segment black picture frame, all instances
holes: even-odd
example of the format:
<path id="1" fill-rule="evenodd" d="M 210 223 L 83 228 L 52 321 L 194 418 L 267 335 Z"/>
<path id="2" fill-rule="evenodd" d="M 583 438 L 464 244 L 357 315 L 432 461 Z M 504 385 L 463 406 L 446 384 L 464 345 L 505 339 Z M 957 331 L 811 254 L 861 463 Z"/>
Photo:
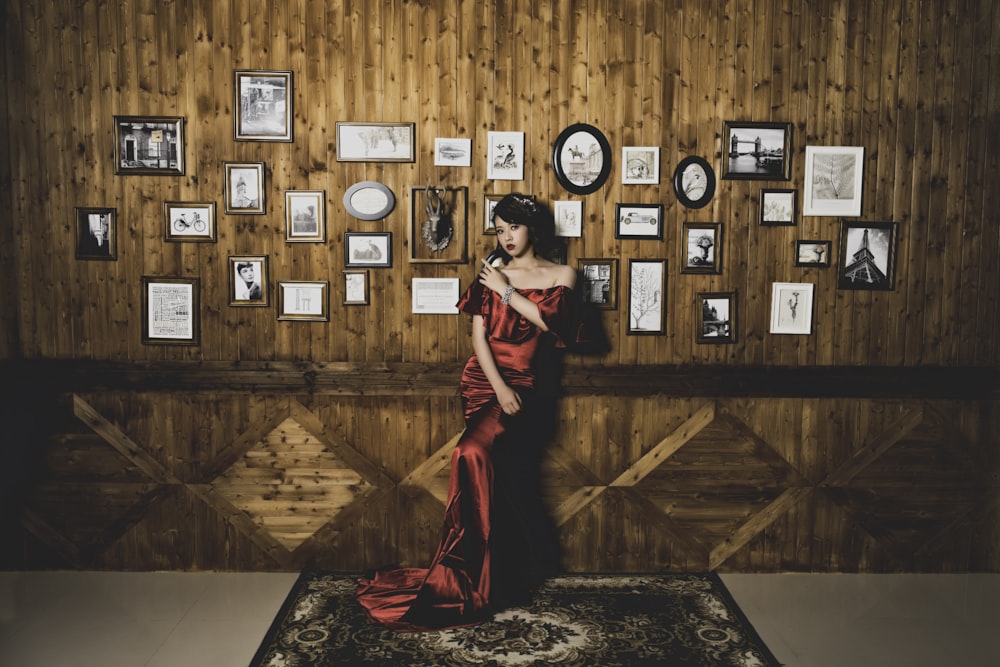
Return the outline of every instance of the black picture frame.
<path id="1" fill-rule="evenodd" d="M 117 259 L 117 209 L 108 207 L 75 207 L 74 212 L 77 235 L 75 253 L 75 258 L 79 260 L 92 260 L 113 261 Z"/>
<path id="2" fill-rule="evenodd" d="M 583 303 L 589 304 L 593 307 L 602 310 L 618 310 L 618 258 L 613 258 L 578 258 L 579 290 Z"/>
<path id="3" fill-rule="evenodd" d="M 838 289 L 849 290 L 891 291 L 895 289 L 894 283 L 897 222 L 868 222 L 843 220 L 842 224 L 840 244 L 840 267 L 838 273 Z"/>
<path id="4" fill-rule="evenodd" d="M 170 277 L 142 276 L 142 345 L 171 345 L 194 346 L 200 345 L 200 279 L 196 277 Z"/>
<path id="5" fill-rule="evenodd" d="M 831 240 L 797 240 L 795 243 L 795 266 L 806 267 L 829 267 L 831 264 Z"/>
<path id="6" fill-rule="evenodd" d="M 582 195 L 590 194 L 601 188 L 609 177 L 612 167 L 612 158 L 610 145 L 604 134 L 596 127 L 583 123 L 576 123 L 565 128 L 558 136 L 553 146 L 552 161 L 554 173 L 560 185 L 569 192 Z"/>
<path id="7" fill-rule="evenodd" d="M 663 236 L 663 204 L 623 203 L 616 204 L 615 239 L 662 240 Z"/>
<path id="8" fill-rule="evenodd" d="M 392 268 L 392 232 L 345 232 L 344 237 L 345 268 Z"/>
<path id="9" fill-rule="evenodd" d="M 797 224 L 798 208 L 798 191 L 794 189 L 765 188 L 760 190 L 760 207 L 759 224 L 763 226 L 793 226 Z"/>
<path id="10" fill-rule="evenodd" d="M 788 122 L 751 122 L 723 121 L 722 179 L 749 180 L 787 181 L 791 179 L 792 134 L 793 124 Z"/>
<path id="11" fill-rule="evenodd" d="M 115 168 L 114 173 L 118 175 L 185 175 L 185 118 L 180 116 L 136 116 L 114 115 Z"/>
<path id="12" fill-rule="evenodd" d="M 663 335 L 666 331 L 666 304 L 668 263 L 666 259 L 635 259 L 629 258 L 628 326 L 626 335 Z"/>
<path id="13" fill-rule="evenodd" d="M 722 233 L 722 223 L 682 223 L 681 274 L 721 274 L 721 260 L 723 244 Z"/>
<path id="14" fill-rule="evenodd" d="M 695 321 L 696 325 L 695 336 L 696 343 L 703 344 L 731 344 L 737 342 L 738 322 L 738 303 L 736 290 L 726 292 L 699 292 L 695 304 Z"/>
<path id="15" fill-rule="evenodd" d="M 716 188 L 716 176 L 713 168 L 705 159 L 699 156 L 688 156 L 681 161 L 675 169 L 672 180 L 674 192 L 679 202 L 687 208 L 696 209 L 702 208 L 708 204 L 714 196 Z"/>

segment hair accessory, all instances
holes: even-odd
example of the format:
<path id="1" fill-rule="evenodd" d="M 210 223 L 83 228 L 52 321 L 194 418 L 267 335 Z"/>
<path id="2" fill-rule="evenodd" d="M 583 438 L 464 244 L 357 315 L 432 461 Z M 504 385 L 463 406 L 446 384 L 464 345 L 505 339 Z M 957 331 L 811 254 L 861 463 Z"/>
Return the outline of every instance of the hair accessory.
<path id="1" fill-rule="evenodd" d="M 501 299 L 501 303 L 506 306 L 509 306 L 512 295 L 514 294 L 516 290 L 512 285 L 508 285 L 505 289 L 502 295 Z"/>

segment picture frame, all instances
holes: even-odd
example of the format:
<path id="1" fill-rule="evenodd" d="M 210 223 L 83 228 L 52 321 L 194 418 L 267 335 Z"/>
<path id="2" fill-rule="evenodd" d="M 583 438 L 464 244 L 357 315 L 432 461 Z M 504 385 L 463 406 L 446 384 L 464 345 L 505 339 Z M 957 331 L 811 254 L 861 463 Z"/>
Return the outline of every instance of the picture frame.
<path id="1" fill-rule="evenodd" d="M 344 296 L 343 305 L 368 305 L 370 301 L 370 288 L 369 271 L 365 269 L 360 270 L 344 270 Z"/>
<path id="2" fill-rule="evenodd" d="M 840 244 L 840 261 L 838 275 L 838 289 L 850 290 L 892 291 L 894 289 L 897 223 L 893 222 L 876 222 L 842 221 Z"/>
<path id="3" fill-rule="evenodd" d="M 76 233 L 75 256 L 77 260 L 89 260 L 112 261 L 117 259 L 117 209 L 109 207 L 74 207 L 74 216 Z"/>
<path id="4" fill-rule="evenodd" d="M 554 212 L 555 236 L 566 238 L 582 237 L 583 206 L 583 202 L 579 200 L 562 200 L 554 202 L 553 208 Z"/>
<path id="5" fill-rule="evenodd" d="M 200 344 L 200 279 L 195 277 L 156 277 L 147 275 L 141 277 L 142 293 L 142 343 L 148 345 L 171 345 L 196 346 Z"/>
<path id="6" fill-rule="evenodd" d="M 396 201 L 395 196 L 391 189 L 381 183 L 373 181 L 361 181 L 350 186 L 345 192 L 343 199 L 343 203 L 348 213 L 359 220 L 374 221 L 383 219 L 388 216 L 395 207 Z"/>
<path id="7" fill-rule="evenodd" d="M 163 218 L 165 233 L 165 240 L 171 242 L 216 242 L 216 202 L 208 201 L 195 202 L 165 201 L 162 205 Z"/>
<path id="8" fill-rule="evenodd" d="M 434 145 L 434 166 L 471 167 L 472 151 L 472 141 L 468 138 L 448 138 L 436 137 Z"/>
<path id="9" fill-rule="evenodd" d="M 115 115 L 113 119 L 114 127 L 115 165 L 114 174 L 119 175 L 185 175 L 185 118 L 181 116 L 149 116 Z"/>
<path id="10" fill-rule="evenodd" d="M 234 255 L 228 257 L 229 306 L 234 307 L 265 307 L 269 305 L 269 284 L 268 257 L 264 255 Z"/>
<path id="11" fill-rule="evenodd" d="M 345 268 L 362 268 L 366 267 L 379 268 L 388 268 L 392 266 L 392 232 L 344 232 Z"/>
<path id="12" fill-rule="evenodd" d="M 487 168 L 487 178 L 491 180 L 506 180 L 519 181 L 524 179 L 525 153 L 524 132 L 505 132 L 489 131 L 488 136 L 489 156 Z"/>
<path id="13" fill-rule="evenodd" d="M 261 215 L 265 214 L 265 167 L 263 162 L 224 162 L 225 184 L 225 214 Z"/>
<path id="14" fill-rule="evenodd" d="M 579 284 L 582 302 L 602 310 L 618 310 L 618 258 L 582 258 L 577 260 L 580 279 Z"/>
<path id="15" fill-rule="evenodd" d="M 790 122 L 754 122 L 724 121 L 723 125 L 722 178 L 738 180 L 780 180 L 787 181 L 791 179 L 792 134 L 794 125 Z"/>
<path id="16" fill-rule="evenodd" d="M 285 194 L 285 239 L 287 243 L 302 242 L 326 243 L 326 192 L 321 190 L 287 190 Z"/>
<path id="17" fill-rule="evenodd" d="M 658 184 L 660 179 L 660 169 L 659 164 L 660 146 L 624 146 L 622 150 L 622 184 Z"/>
<path id="18" fill-rule="evenodd" d="M 416 314 L 455 314 L 459 312 L 456 305 L 460 296 L 459 278 L 423 278 L 413 277 L 411 281 L 411 313 Z"/>
<path id="19" fill-rule="evenodd" d="M 688 274 L 721 274 L 721 259 L 723 242 L 722 235 L 722 223 L 683 223 L 682 230 L 682 264 L 681 273 Z"/>
<path id="20" fill-rule="evenodd" d="M 370 123 L 338 121 L 336 125 L 337 147 L 337 162 L 415 162 L 415 122 L 374 122 Z"/>
<path id="21" fill-rule="evenodd" d="M 278 310 L 277 319 L 281 321 L 299 321 L 326 322 L 330 321 L 329 310 L 329 281 L 278 281 Z"/>
<path id="22" fill-rule="evenodd" d="M 616 209 L 615 239 L 650 239 L 663 240 L 663 204 L 617 203 Z"/>
<path id="23" fill-rule="evenodd" d="M 584 195 L 593 193 L 602 187 L 609 177 L 612 166 L 612 158 L 610 145 L 606 137 L 598 128 L 586 123 L 576 123 L 567 127 L 558 135 L 553 147 L 552 164 L 557 181 L 562 187 L 573 194 Z"/>
<path id="24" fill-rule="evenodd" d="M 236 69 L 234 73 L 234 141 L 280 142 L 292 142 L 294 118 L 293 105 L 294 98 L 293 87 L 293 72 L 281 70 L 256 70 Z"/>
<path id="25" fill-rule="evenodd" d="M 698 292 L 695 304 L 695 342 L 701 344 L 732 344 L 737 341 L 738 329 L 738 313 L 737 292 L 733 291 L 725 292 Z"/>
<path id="26" fill-rule="evenodd" d="M 829 267 L 831 264 L 831 240 L 797 240 L 795 243 L 795 266 L 816 267 Z"/>
<path id="27" fill-rule="evenodd" d="M 770 334 L 810 334 L 812 330 L 812 321 L 813 299 L 815 284 L 809 283 L 774 282 L 772 286 L 770 317 Z"/>
<path id="28" fill-rule="evenodd" d="M 485 235 L 496 235 L 497 233 L 493 219 L 493 215 L 496 204 L 502 199 L 504 195 L 496 194 L 485 194 L 483 201 L 483 222 L 482 233 Z"/>
<path id="29" fill-rule="evenodd" d="M 629 259 L 629 277 L 628 322 L 627 335 L 658 335 L 666 332 L 666 285 L 667 259 Z"/>
<path id="30" fill-rule="evenodd" d="M 803 206 L 802 212 L 804 216 L 856 217 L 861 215 L 862 204 L 864 147 L 840 146 L 805 146 L 805 172 Z"/>
<path id="31" fill-rule="evenodd" d="M 716 188 L 716 177 L 712 166 L 703 158 L 699 156 L 688 156 L 679 163 L 675 169 L 672 181 L 674 193 L 680 203 L 687 208 L 694 209 L 702 208 L 708 204 L 714 196 Z"/>
<path id="32" fill-rule="evenodd" d="M 409 237 L 410 259 L 411 263 L 465 263 L 468 259 L 467 236 L 468 188 L 464 186 L 454 187 L 436 186 L 412 188 L 411 195 L 412 204 L 410 233 Z"/>
<path id="33" fill-rule="evenodd" d="M 759 224 L 763 226 L 794 226 L 797 222 L 797 207 L 798 193 L 796 189 L 773 189 L 765 188 L 760 190 L 760 211 Z"/>

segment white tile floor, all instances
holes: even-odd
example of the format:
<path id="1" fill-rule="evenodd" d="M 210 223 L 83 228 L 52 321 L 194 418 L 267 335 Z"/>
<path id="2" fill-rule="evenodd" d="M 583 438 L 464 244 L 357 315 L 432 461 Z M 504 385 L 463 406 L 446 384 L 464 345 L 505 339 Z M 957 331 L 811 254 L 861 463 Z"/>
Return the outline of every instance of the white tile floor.
<path id="1" fill-rule="evenodd" d="M 192 573 L 0 572 L 0 664 L 21 667 L 246 667 L 296 576 L 291 574 Z M 790 667 L 1000 667 L 1000 575 L 782 575 L 722 575 L 725 583 L 776 656 Z"/>

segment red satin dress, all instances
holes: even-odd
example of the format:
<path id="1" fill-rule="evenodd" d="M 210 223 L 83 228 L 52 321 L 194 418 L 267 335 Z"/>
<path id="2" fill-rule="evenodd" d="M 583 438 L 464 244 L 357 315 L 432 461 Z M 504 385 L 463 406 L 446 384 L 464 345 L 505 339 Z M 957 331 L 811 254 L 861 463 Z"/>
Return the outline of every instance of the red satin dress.
<path id="1" fill-rule="evenodd" d="M 491 582 L 493 542 L 494 444 L 506 434 L 521 433 L 517 424 L 521 417 L 504 414 L 475 354 L 465 365 L 460 383 L 466 429 L 452 455 L 449 490 L 445 511 L 443 536 L 429 567 L 381 570 L 359 582 L 357 598 L 372 620 L 399 631 L 420 631 L 466 626 L 480 622 L 491 610 Z M 456 305 L 462 312 L 483 317 L 487 338 L 497 365 L 508 384 L 520 392 L 523 400 L 534 389 L 536 360 L 555 348 L 565 347 L 563 336 L 571 317 L 572 291 L 566 287 L 517 290 L 535 303 L 550 332 L 543 332 L 512 308 L 502 304 L 499 295 L 475 281 Z"/>

